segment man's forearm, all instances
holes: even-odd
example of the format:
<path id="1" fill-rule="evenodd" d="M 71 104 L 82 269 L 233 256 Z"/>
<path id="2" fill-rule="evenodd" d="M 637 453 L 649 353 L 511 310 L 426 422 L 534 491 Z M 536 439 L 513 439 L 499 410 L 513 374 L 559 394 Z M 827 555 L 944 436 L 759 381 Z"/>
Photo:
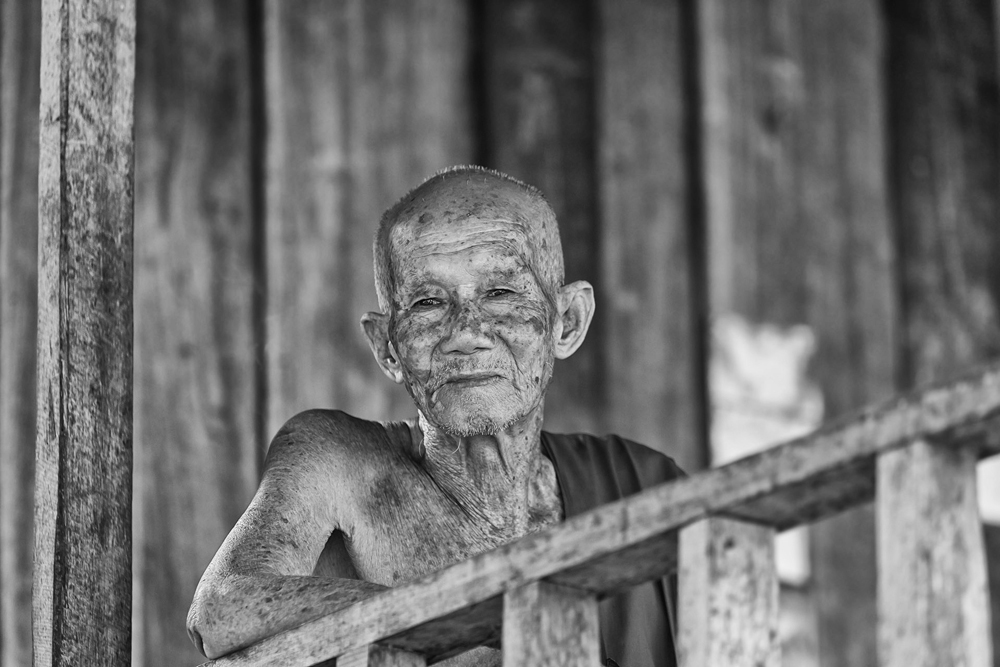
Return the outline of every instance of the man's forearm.
<path id="1" fill-rule="evenodd" d="M 336 579 L 308 576 L 247 575 L 232 575 L 210 585 L 201 585 L 196 593 L 187 621 L 189 635 L 204 655 L 213 659 L 247 646 L 260 640 L 350 605 L 386 589 L 381 585 L 354 579 Z"/>

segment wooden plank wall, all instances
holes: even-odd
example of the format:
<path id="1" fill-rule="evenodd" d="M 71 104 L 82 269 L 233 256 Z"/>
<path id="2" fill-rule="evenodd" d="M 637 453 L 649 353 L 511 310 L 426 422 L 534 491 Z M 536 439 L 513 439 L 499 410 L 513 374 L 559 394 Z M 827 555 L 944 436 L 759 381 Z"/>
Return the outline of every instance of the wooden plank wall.
<path id="1" fill-rule="evenodd" d="M 197 664 L 200 656 L 186 636 L 184 620 L 194 586 L 217 548 L 248 503 L 258 480 L 258 380 L 254 330 L 255 251 L 260 238 L 253 216 L 250 27 L 247 4 L 241 0 L 193 0 L 182 2 L 139 2 L 136 116 L 136 433 L 135 500 L 136 528 L 134 665 Z"/>
<path id="2" fill-rule="evenodd" d="M 893 232 L 889 218 L 883 128 L 882 18 L 875 4 L 864 0 L 821 0 L 804 3 L 787 0 L 747 3 L 712 0 L 701 3 L 707 200 L 712 313 L 717 317 L 735 312 L 755 327 L 809 325 L 817 341 L 809 375 L 823 393 L 826 420 L 891 395 L 896 387 L 897 304 L 894 269 Z M 823 665 L 875 665 L 875 592 L 874 515 L 871 508 L 858 508 L 811 529 L 813 583 Z M 864 539 L 844 539 L 846 535 L 863 535 Z"/>
<path id="3" fill-rule="evenodd" d="M 500 168 L 543 188 L 563 223 L 568 278 L 594 282 L 599 306 L 589 341 L 557 370 L 546 419 L 553 430 L 616 431 L 670 452 L 690 471 L 706 465 L 706 317 L 735 312 L 757 324 L 810 324 L 819 341 L 810 376 L 823 390 L 828 418 L 913 384 L 997 354 L 998 244 L 997 52 L 990 1 L 782 0 L 748 3 L 664 1 L 422 0 L 215 0 L 139 3 L 136 121 L 135 665 L 195 664 L 199 658 L 184 636 L 183 620 L 196 580 L 255 488 L 261 453 L 278 425 L 300 409 L 332 405 L 372 419 L 409 416 L 409 398 L 380 375 L 360 334 L 357 317 L 376 306 L 371 276 L 371 237 L 380 212 L 409 187 L 449 163 L 477 162 Z M 31 408 L 34 337 L 34 147 L 37 11 L 28 0 L 0 0 L 0 282 L 0 556 L 0 666 L 25 664 L 23 598 L 30 575 L 24 503 L 33 419 Z M 842 540 L 844 531 L 871 533 L 871 513 L 844 515 L 813 533 L 825 665 L 873 664 L 871 578 L 872 540 Z"/>

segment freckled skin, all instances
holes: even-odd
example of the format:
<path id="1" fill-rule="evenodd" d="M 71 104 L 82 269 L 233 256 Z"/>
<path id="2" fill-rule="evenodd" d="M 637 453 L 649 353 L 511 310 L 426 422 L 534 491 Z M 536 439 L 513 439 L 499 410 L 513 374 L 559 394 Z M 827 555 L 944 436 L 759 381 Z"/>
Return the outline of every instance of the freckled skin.
<path id="1" fill-rule="evenodd" d="M 536 218 L 541 204 L 530 196 L 514 197 L 506 181 L 475 171 L 471 180 L 461 172 L 416 192 L 389 232 L 392 282 L 386 313 L 371 312 L 361 322 L 379 367 L 393 381 L 404 385 L 416 404 L 417 418 L 403 423 L 372 423 L 335 411 L 310 411 L 292 418 L 272 440 L 258 493 L 202 577 L 187 621 L 192 638 L 209 658 L 221 655 L 364 598 L 518 538 L 560 520 L 563 512 L 554 469 L 539 447 L 545 395 L 555 359 L 570 356 L 583 341 L 593 310 L 593 288 L 582 282 L 557 287 L 549 278 L 562 260 L 540 256 Z M 499 652 L 482 647 L 439 664 L 451 665 L 500 665 Z"/>

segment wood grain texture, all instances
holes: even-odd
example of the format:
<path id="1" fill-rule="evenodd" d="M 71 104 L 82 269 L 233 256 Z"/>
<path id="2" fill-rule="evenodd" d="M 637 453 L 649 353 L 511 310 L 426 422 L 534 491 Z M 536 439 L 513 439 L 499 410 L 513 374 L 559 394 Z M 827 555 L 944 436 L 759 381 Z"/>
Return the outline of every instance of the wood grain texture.
<path id="1" fill-rule="evenodd" d="M 39 273 L 38 366 L 33 613 L 34 665 L 129 665 L 131 644 L 132 530 L 132 360 L 133 132 L 135 5 L 129 0 L 47 0 L 42 3 L 39 192 Z"/>
<path id="2" fill-rule="evenodd" d="M 372 241 L 381 213 L 420 181 L 446 166 L 471 160 L 468 88 L 468 8 L 461 0 L 380 1 L 269 0 L 265 5 L 266 72 L 268 111 L 266 251 L 267 303 L 268 435 L 303 408 L 335 407 L 367 419 L 397 419 L 414 415 L 413 403 L 403 390 L 382 376 L 361 333 L 359 318 L 366 311 L 377 310 L 372 265 Z"/>
<path id="3" fill-rule="evenodd" d="M 385 647 L 371 646 L 357 649 L 336 659 L 334 667 L 423 667 L 427 662 L 422 656 L 404 651 L 400 651 Z"/>
<path id="4" fill-rule="evenodd" d="M 604 378 L 604 305 L 600 267 L 600 229 L 595 138 L 598 132 L 594 101 L 595 70 L 594 65 L 595 33 L 593 5 L 567 0 L 555 2 L 540 0 L 487 0 L 484 31 L 486 157 L 489 166 L 495 167 L 541 189 L 558 218 L 568 281 L 587 280 L 596 286 L 598 307 L 586 342 L 570 359 L 556 364 L 553 382 L 546 396 L 546 429 L 559 432 L 606 432 L 604 412 L 607 394 Z"/>
<path id="5" fill-rule="evenodd" d="M 726 665 L 732 667 L 779 667 L 781 660 L 780 644 L 778 640 L 778 579 L 775 567 L 774 530 L 770 527 L 719 518 L 710 518 L 693 523 L 680 531 L 678 577 L 679 584 L 678 645 L 680 665 Z"/>
<path id="6" fill-rule="evenodd" d="M 867 411 L 851 420 L 833 425 L 813 435 L 729 465 L 660 486 L 572 518 L 563 523 L 435 573 L 269 639 L 211 664 L 218 667 L 273 664 L 310 665 L 380 640 L 433 658 L 496 639 L 501 611 L 495 600 L 508 590 L 542 580 L 605 595 L 666 574 L 676 566 L 675 530 L 709 516 L 739 516 L 755 503 L 770 497 L 768 520 L 778 528 L 799 522 L 798 490 L 807 486 L 823 496 L 825 504 L 811 509 L 814 520 L 871 497 L 837 496 L 836 488 L 857 489 L 856 475 L 870 473 L 877 455 L 922 438 L 956 449 L 968 447 L 981 453 L 1000 452 L 1000 366 L 995 365 L 984 373 L 951 385 L 935 387 Z"/>
<path id="7" fill-rule="evenodd" d="M 504 596 L 503 629 L 502 646 L 504 667 L 518 667 L 531 664 L 541 667 L 569 667 L 586 666 L 597 667 L 600 659 L 600 644 L 598 606 L 596 595 L 583 591 L 543 582 L 535 582 L 506 592 Z"/>
<path id="8" fill-rule="evenodd" d="M 258 482 L 257 387 L 253 329 L 254 244 L 258 242 L 252 211 L 249 45 L 246 3 L 239 0 L 196 0 L 181 2 L 153 0 L 139 4 L 139 40 L 136 118 L 136 472 L 135 476 L 137 608 L 134 647 L 135 665 L 195 664 L 202 658 L 185 633 L 185 618 L 198 580 L 219 545 L 248 504 Z"/>
<path id="9" fill-rule="evenodd" d="M 923 383 L 1000 356 L 1000 241 L 1000 118 L 995 3 L 984 0 L 921 0 L 914 2 L 889 0 L 885 3 L 888 19 L 889 122 L 893 212 L 897 223 L 906 325 L 901 342 L 905 359 L 904 380 L 907 384 Z"/>
<path id="10" fill-rule="evenodd" d="M 712 313 L 720 316 L 734 311 L 753 323 L 785 325 L 808 324 L 816 338 L 816 351 L 809 367 L 809 378 L 823 394 L 827 418 L 834 418 L 892 394 L 896 389 L 899 319 L 893 230 L 889 213 L 884 126 L 883 18 L 877 4 L 861 0 L 822 0 L 805 3 L 788 0 L 746 3 L 711 0 L 699 4 L 703 54 L 702 66 Z M 865 667 L 875 663 L 874 516 L 865 506 L 810 528 L 810 546 L 820 633 L 820 653 L 824 666 Z"/>
<path id="11" fill-rule="evenodd" d="M 28 665 L 31 660 L 31 600 L 36 371 L 38 178 L 38 106 L 41 15 L 40 3 L 28 0 L 3 0 L 0 4 L 0 666 Z"/>
<path id="12" fill-rule="evenodd" d="M 683 469 L 701 469 L 700 398 L 696 377 L 701 371 L 694 341 L 697 334 L 689 230 L 690 183 L 685 160 L 685 97 L 680 3 L 644 0 L 608 1 L 599 2 L 597 113 L 601 120 L 598 141 L 598 178 L 601 221 L 602 283 L 605 332 L 607 342 L 606 369 L 608 428 L 673 456 Z"/>
<path id="13" fill-rule="evenodd" d="M 878 525 L 879 664 L 888 667 L 930 667 L 946 664 L 965 667 L 992 667 L 988 588 L 981 525 L 979 520 L 976 495 L 975 452 L 916 442 L 910 447 L 881 455 L 878 462 L 878 493 L 876 501 Z"/>

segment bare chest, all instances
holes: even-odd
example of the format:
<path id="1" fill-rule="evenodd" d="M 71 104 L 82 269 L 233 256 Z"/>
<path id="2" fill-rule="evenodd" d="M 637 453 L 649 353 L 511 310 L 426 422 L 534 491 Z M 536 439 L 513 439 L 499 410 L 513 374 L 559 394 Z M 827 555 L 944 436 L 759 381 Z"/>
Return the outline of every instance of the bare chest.
<path id="1" fill-rule="evenodd" d="M 554 502 L 543 503 L 529 511 L 495 497 L 489 502 L 458 502 L 425 475 L 396 470 L 376 481 L 360 495 L 351 532 L 345 541 L 348 552 L 360 577 L 366 580 L 391 586 L 419 577 L 509 542 L 558 521 L 563 511 L 555 490 Z"/>

